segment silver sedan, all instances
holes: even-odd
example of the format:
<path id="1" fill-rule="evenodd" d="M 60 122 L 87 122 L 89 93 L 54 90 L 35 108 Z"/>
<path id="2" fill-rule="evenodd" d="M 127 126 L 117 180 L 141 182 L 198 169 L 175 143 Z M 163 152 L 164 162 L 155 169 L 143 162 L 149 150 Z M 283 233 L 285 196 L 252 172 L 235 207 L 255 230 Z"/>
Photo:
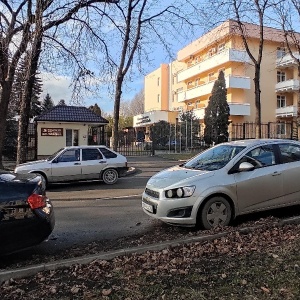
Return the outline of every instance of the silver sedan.
<path id="1" fill-rule="evenodd" d="M 300 204 L 300 186 L 299 182 L 300 170 L 300 145 L 298 141 L 275 139 L 252 139 L 223 143 L 204 151 L 187 162 L 162 171 L 150 178 L 142 195 L 142 206 L 145 213 L 150 216 L 168 223 L 186 226 L 194 226 L 199 225 L 206 230 L 216 226 L 227 226 L 236 216 L 253 212 Z"/>
<path id="2" fill-rule="evenodd" d="M 98 179 L 103 181 L 107 184 L 113 184 L 117 182 L 118 178 L 124 174 L 128 170 L 126 157 L 104 146 L 100 145 L 98 146 L 75 146 L 62 148 L 46 159 L 42 160 L 25 163 L 17 166 L 14 171 L 16 173 L 37 173 L 41 175 L 46 183 L 50 183 L 85 180 L 91 180 Z"/>

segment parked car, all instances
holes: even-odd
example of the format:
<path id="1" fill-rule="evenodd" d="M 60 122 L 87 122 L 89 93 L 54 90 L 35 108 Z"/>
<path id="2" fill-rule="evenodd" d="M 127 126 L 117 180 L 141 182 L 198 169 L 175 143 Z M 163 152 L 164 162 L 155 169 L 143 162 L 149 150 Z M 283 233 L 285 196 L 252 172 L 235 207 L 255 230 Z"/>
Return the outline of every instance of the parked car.
<path id="1" fill-rule="evenodd" d="M 237 216 L 253 212 L 300 204 L 300 186 L 299 182 L 300 170 L 300 142 L 289 140 L 265 139 L 253 139 L 223 143 L 208 149 L 186 162 L 162 171 L 151 177 L 148 182 L 142 196 L 142 206 L 145 213 L 154 218 L 159 219 L 167 223 L 188 226 L 200 226 L 206 230 L 216 226 L 226 226 Z"/>
<path id="2" fill-rule="evenodd" d="M 98 179 L 102 180 L 107 184 L 112 184 L 116 183 L 119 177 L 123 175 L 128 170 L 126 157 L 104 146 L 80 146 L 64 147 L 46 159 L 37 161 L 30 162 L 18 165 L 15 169 L 15 173 L 38 173 L 45 179 L 46 184 L 51 183 L 85 180 L 91 180 Z"/>
<path id="3" fill-rule="evenodd" d="M 0 170 L 0 242 L 0 255 L 6 254 L 39 244 L 46 239 L 50 235 L 54 228 L 55 222 L 53 207 L 45 192 L 45 187 L 41 177 L 36 174 L 17 174 L 10 172 Z"/>

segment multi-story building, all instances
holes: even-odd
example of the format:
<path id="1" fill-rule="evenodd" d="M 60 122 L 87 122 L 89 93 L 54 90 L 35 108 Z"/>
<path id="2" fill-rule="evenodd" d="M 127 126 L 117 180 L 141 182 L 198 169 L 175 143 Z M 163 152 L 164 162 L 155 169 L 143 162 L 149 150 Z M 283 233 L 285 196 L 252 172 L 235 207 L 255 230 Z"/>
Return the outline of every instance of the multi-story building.
<path id="1" fill-rule="evenodd" d="M 163 64 L 156 70 L 145 77 L 145 113 L 134 117 L 134 127 L 146 127 L 160 120 L 173 122 L 181 111 L 192 110 L 203 124 L 204 115 L 214 83 L 220 71 L 224 71 L 227 91 L 227 99 L 230 109 L 230 120 L 232 124 L 254 122 L 256 112 L 254 86 L 254 68 L 253 63 L 246 51 L 240 34 L 235 21 L 229 20 L 214 29 L 180 50 L 177 55 L 177 60 L 169 64 Z M 299 90 L 299 82 L 297 66 L 291 56 L 286 54 L 283 31 L 274 28 L 264 27 L 264 43 L 260 82 L 261 88 L 261 122 L 272 122 L 281 121 L 278 129 L 281 134 L 290 134 L 285 131 L 285 123 L 291 121 L 297 114 L 297 106 Z M 259 25 L 245 23 L 248 46 L 254 58 L 258 58 L 259 40 Z"/>

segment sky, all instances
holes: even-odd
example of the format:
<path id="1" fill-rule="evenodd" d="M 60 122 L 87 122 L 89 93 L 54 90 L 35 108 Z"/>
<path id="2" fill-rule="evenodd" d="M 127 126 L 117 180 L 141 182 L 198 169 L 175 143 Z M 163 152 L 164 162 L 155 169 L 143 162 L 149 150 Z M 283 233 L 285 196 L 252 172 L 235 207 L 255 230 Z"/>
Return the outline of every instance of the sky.
<path id="1" fill-rule="evenodd" d="M 48 73 L 42 73 L 41 76 L 43 80 L 43 91 L 41 95 L 41 99 L 44 99 L 47 93 L 50 95 L 55 105 L 62 99 L 64 99 L 67 105 L 71 105 L 72 91 L 71 86 L 71 78 L 66 76 L 59 75 L 55 75 Z M 101 96 L 101 97 L 90 96 L 86 95 L 82 95 L 81 105 L 88 107 L 97 103 L 104 113 L 112 114 L 114 105 L 114 103 L 111 96 L 107 94 L 105 87 Z M 144 84 L 144 76 L 141 74 L 139 78 L 134 81 L 127 83 L 127 87 L 124 86 L 122 101 L 128 101 L 132 100 L 135 95 L 143 88 Z"/>
<path id="2" fill-rule="evenodd" d="M 121 103 L 124 101 L 132 100 L 137 93 L 139 93 L 144 86 L 144 76 L 158 68 L 163 63 L 169 63 L 175 58 L 178 51 L 192 41 L 193 39 L 188 40 L 188 37 L 184 41 L 185 35 L 182 25 L 181 27 L 179 22 L 175 27 L 179 27 L 184 34 L 179 34 L 177 30 L 173 31 L 174 36 L 163 33 L 166 40 L 170 48 L 170 52 L 168 53 L 163 46 L 159 46 L 159 41 L 153 45 L 152 35 L 146 32 L 143 38 L 143 46 L 147 47 L 149 57 L 145 58 L 141 63 L 142 70 L 142 74 L 138 71 L 138 67 L 134 65 L 138 62 L 136 61 L 133 62 L 132 73 L 125 76 L 126 84 L 123 83 Z M 55 104 L 59 103 L 59 100 L 64 99 L 66 104 L 69 105 L 73 104 L 71 98 L 72 98 L 71 77 L 59 74 L 55 76 L 48 73 L 41 73 L 43 81 L 43 91 L 41 98 L 43 99 L 48 92 Z M 86 94 L 81 96 L 80 103 L 82 105 L 87 106 L 94 105 L 96 102 L 104 113 L 112 113 L 114 105 L 113 96 L 108 93 L 107 87 L 103 86 L 100 96 L 98 97 Z M 152 0 L 152 3 L 156 3 L 156 9 L 160 10 L 169 4 L 173 4 L 177 1 L 181 3 L 183 0 L 164 0 L 163 4 L 158 0 Z M 116 47 L 112 42 L 113 47 L 108 51 L 116 51 L 116 55 L 120 55 L 120 47 Z M 109 32 L 108 26 L 106 35 L 113 34 L 113 31 Z M 147 43 L 152 40 L 150 48 Z M 195 38 L 197 38 L 201 35 L 200 31 Z M 168 54 L 172 53 L 172 60 Z M 101 74 L 97 74 L 96 76 L 101 76 Z"/>

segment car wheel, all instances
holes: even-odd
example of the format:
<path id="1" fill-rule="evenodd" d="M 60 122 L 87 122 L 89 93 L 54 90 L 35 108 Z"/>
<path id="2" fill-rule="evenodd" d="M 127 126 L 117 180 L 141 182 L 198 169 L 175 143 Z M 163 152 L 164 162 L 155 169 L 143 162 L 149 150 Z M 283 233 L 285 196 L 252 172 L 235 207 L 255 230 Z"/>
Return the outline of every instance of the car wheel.
<path id="1" fill-rule="evenodd" d="M 221 226 L 227 226 L 229 223 L 231 219 L 232 215 L 232 210 L 230 205 L 228 201 L 222 197 L 213 197 L 206 202 L 202 208 L 198 213 L 200 225 L 205 229 L 210 229 L 214 227 Z"/>
<path id="2" fill-rule="evenodd" d="M 114 169 L 107 169 L 103 171 L 102 177 L 103 181 L 107 184 L 113 184 L 117 182 L 118 178 L 118 172 Z"/>

